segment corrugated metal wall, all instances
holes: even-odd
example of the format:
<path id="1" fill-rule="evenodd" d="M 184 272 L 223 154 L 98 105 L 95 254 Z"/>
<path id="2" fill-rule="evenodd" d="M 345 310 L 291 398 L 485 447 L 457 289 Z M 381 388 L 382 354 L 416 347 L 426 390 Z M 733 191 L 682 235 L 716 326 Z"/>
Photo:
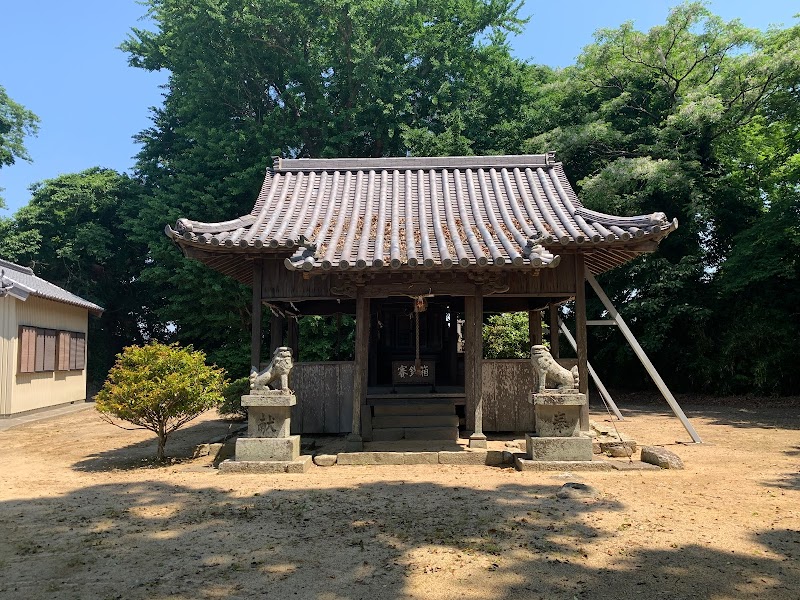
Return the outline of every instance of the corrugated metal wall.
<path id="1" fill-rule="evenodd" d="M 12 387 L 16 371 L 16 343 L 17 329 L 16 306 L 18 302 L 14 297 L 0 297 L 0 414 L 10 414 L 11 405 Z"/>
<path id="2" fill-rule="evenodd" d="M 13 300 L 16 306 L 16 321 L 13 325 L 13 336 L 10 348 L 12 370 L 4 380 L 10 381 L 11 392 L 9 405 L 3 414 L 12 414 L 65 403 L 86 399 L 86 369 L 78 371 L 63 371 L 32 373 L 18 373 L 16 359 L 18 350 L 16 337 L 18 325 L 28 325 L 37 327 L 86 333 L 88 328 L 88 310 L 32 296 L 24 302 Z M 7 362 L 8 348 L 4 352 L 4 362 Z"/>

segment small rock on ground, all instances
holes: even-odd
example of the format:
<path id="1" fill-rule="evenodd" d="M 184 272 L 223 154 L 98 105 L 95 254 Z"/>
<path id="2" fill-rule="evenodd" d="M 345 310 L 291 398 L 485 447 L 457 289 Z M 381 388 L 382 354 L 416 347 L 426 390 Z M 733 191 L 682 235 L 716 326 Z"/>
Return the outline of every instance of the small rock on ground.
<path id="1" fill-rule="evenodd" d="M 337 461 L 337 455 L 329 454 L 320 454 L 313 457 L 313 461 L 315 465 L 323 467 L 327 467 L 335 465 Z"/>
<path id="2" fill-rule="evenodd" d="M 583 483 L 573 482 L 568 482 L 561 486 L 556 495 L 558 499 L 583 499 L 596 497 L 598 494 L 597 490 L 591 486 Z"/>
<path id="3" fill-rule="evenodd" d="M 664 448 L 655 446 L 644 446 L 641 450 L 641 461 L 659 466 L 664 469 L 683 469 L 684 465 L 680 457 L 674 453 Z"/>
<path id="4" fill-rule="evenodd" d="M 613 457 L 631 457 L 636 450 L 635 443 L 625 442 L 618 442 L 606 442 L 600 443 L 601 452 Z"/>

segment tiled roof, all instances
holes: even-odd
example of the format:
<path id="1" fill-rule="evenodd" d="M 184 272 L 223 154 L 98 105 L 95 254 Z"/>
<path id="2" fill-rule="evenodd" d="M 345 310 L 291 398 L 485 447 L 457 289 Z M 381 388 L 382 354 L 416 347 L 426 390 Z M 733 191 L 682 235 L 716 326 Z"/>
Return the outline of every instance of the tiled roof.
<path id="1" fill-rule="evenodd" d="M 31 269 L 5 260 L 0 259 L 0 296 L 11 295 L 23 301 L 27 299 L 28 295 L 31 295 L 84 308 L 99 316 L 105 309 L 95 304 L 69 292 L 35 275 Z"/>
<path id="2" fill-rule="evenodd" d="M 563 166 L 548 155 L 358 159 L 278 159 L 268 173 L 251 214 L 223 223 L 205 223 L 181 218 L 173 229 L 167 225 L 166 233 L 180 245 L 210 252 L 255 252 L 283 255 L 288 269 L 335 271 L 350 269 L 468 268 L 481 267 L 547 268 L 557 266 L 563 249 L 585 247 L 588 266 L 597 273 L 631 260 L 648 241 L 659 241 L 678 225 L 661 213 L 630 217 L 611 216 L 584 208 L 564 174 Z"/>

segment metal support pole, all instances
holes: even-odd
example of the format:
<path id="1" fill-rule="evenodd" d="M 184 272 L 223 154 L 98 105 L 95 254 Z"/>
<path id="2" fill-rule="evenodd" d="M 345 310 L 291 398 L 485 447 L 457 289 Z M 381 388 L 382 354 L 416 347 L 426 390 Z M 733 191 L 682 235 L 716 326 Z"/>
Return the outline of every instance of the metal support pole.
<path id="1" fill-rule="evenodd" d="M 588 269 L 585 269 L 585 277 L 625 337 L 628 342 L 667 402 L 695 443 L 702 443 L 701 439 L 693 427 L 663 380 L 660 376 L 622 317 L 615 308 L 595 278 Z"/>
<path id="2" fill-rule="evenodd" d="M 600 393 L 604 400 L 614 413 L 617 418 L 622 421 L 624 418 L 614 401 L 590 363 L 587 360 L 588 371 Z M 559 326 L 561 331 L 572 347 L 577 351 L 577 345 L 575 339 L 561 319 L 559 317 Z"/>

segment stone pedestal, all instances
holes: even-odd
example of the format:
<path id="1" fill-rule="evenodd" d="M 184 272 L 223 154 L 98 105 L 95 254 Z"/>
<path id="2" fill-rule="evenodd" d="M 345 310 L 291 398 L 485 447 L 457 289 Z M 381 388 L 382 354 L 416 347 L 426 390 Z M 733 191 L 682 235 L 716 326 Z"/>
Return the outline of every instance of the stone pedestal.
<path id="1" fill-rule="evenodd" d="M 526 460 L 531 461 L 554 462 L 581 461 L 591 461 L 593 456 L 591 439 L 580 436 L 580 418 L 581 408 L 587 404 L 587 397 L 576 390 L 547 390 L 533 395 L 535 422 L 535 434 L 526 434 Z"/>
<path id="2" fill-rule="evenodd" d="M 540 437 L 574 437 L 580 435 L 580 417 L 581 407 L 587 403 L 587 397 L 577 391 L 553 391 L 534 394 L 533 398 L 535 419 L 535 434 Z"/>
<path id="3" fill-rule="evenodd" d="M 252 390 L 250 394 L 242 396 L 241 405 L 248 408 L 248 427 L 247 436 L 237 439 L 234 460 L 221 462 L 219 470 L 229 472 L 271 473 L 280 472 L 305 472 L 310 464 L 310 457 L 300 457 L 300 435 L 290 435 L 291 407 L 296 404 L 296 398 L 293 394 L 278 390 Z"/>

